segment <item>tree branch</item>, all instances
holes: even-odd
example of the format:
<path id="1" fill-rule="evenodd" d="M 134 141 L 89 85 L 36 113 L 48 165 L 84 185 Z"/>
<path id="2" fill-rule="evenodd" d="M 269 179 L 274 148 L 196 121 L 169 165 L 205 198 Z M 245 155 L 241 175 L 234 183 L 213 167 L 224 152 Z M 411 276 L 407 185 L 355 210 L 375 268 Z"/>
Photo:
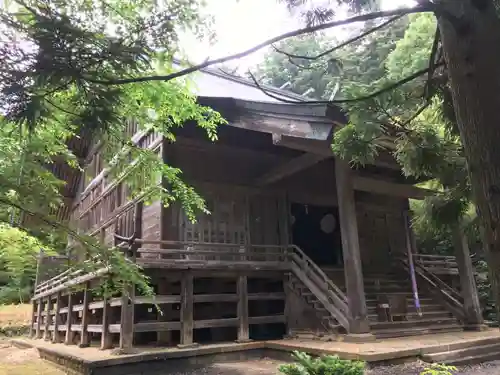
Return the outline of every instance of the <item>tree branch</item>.
<path id="1" fill-rule="evenodd" d="M 424 89 L 424 96 L 428 101 L 432 95 L 433 82 L 432 81 L 436 66 L 436 62 L 438 50 L 440 39 L 440 31 L 438 26 L 436 26 L 436 30 L 429 60 L 429 69 L 427 82 Z"/>
<path id="2" fill-rule="evenodd" d="M 401 18 L 407 14 L 402 14 L 392 18 L 385 22 L 358 35 L 357 36 L 347 40 L 344 42 L 315 56 L 307 56 L 292 54 L 285 51 L 278 49 L 273 43 L 272 47 L 279 53 L 286 55 L 289 59 L 293 58 L 309 60 L 316 60 L 321 58 L 329 54 L 350 44 L 362 39 L 367 36 L 383 28 Z"/>
<path id="3" fill-rule="evenodd" d="M 212 65 L 218 64 L 237 59 L 242 58 L 274 43 L 293 37 L 311 33 L 322 30 L 357 22 L 361 22 L 384 17 L 403 15 L 412 13 L 431 12 L 435 10 L 435 5 L 430 3 L 429 4 L 407 8 L 402 8 L 390 11 L 382 11 L 365 14 L 352 17 L 342 20 L 329 22 L 318 25 L 303 28 L 279 35 L 263 42 L 247 50 L 228 56 L 211 60 L 207 60 L 203 62 L 167 75 L 159 75 L 118 79 L 108 80 L 100 80 L 89 77 L 83 77 L 89 82 L 106 85 L 117 85 L 153 81 L 168 81 L 176 78 L 181 77 Z"/>
<path id="4" fill-rule="evenodd" d="M 422 69 L 403 79 L 387 86 L 370 94 L 356 98 L 352 98 L 333 100 L 319 100 L 315 101 L 299 100 L 295 100 L 285 99 L 273 94 L 269 92 L 259 84 L 254 75 L 250 71 L 248 72 L 254 83 L 263 93 L 272 98 L 285 103 L 292 104 L 303 104 L 316 105 L 335 104 L 339 104 L 352 103 L 372 99 L 380 95 L 393 90 L 427 73 L 428 73 L 430 68 Z M 443 62 L 438 62 L 435 66 L 440 66 L 444 64 Z"/>

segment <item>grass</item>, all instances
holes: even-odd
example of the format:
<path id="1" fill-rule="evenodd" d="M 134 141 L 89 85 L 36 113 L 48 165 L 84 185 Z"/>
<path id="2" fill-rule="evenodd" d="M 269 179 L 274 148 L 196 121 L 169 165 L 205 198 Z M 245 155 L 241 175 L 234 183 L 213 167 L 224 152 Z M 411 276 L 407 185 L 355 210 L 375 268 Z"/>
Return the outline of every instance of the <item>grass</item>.
<path id="1" fill-rule="evenodd" d="M 32 307 L 30 304 L 23 304 L 19 305 L 0 305 L 0 327 L 11 326 L 17 326 L 28 325 L 31 319 L 31 315 Z"/>
<path id="2" fill-rule="evenodd" d="M 53 365 L 40 359 L 34 359 L 21 363 L 4 363 L 0 358 L 0 375 L 62 375 L 66 374 L 64 371 Z"/>
<path id="3" fill-rule="evenodd" d="M 29 328 L 29 324 L 31 319 L 31 311 L 32 307 L 28 304 L 24 304 L 20 305 L 0 305 L 0 336 L 17 336 L 22 335 L 28 332 Z"/>

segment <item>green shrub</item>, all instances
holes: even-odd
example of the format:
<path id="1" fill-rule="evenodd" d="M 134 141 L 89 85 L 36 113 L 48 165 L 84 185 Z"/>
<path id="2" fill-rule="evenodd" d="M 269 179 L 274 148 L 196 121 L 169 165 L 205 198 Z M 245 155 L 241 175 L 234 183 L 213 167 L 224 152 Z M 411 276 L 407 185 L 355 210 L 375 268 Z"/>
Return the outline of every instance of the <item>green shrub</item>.
<path id="1" fill-rule="evenodd" d="M 420 375 L 453 375 L 453 372 L 457 370 L 457 368 L 453 366 L 449 366 L 441 364 L 433 364 L 421 371 Z"/>
<path id="2" fill-rule="evenodd" d="M 293 351 L 293 357 L 296 363 L 283 365 L 279 366 L 279 371 L 286 375 L 363 375 L 365 371 L 365 363 L 360 361 L 343 360 L 336 356 L 325 356 L 314 358 L 303 352 Z"/>

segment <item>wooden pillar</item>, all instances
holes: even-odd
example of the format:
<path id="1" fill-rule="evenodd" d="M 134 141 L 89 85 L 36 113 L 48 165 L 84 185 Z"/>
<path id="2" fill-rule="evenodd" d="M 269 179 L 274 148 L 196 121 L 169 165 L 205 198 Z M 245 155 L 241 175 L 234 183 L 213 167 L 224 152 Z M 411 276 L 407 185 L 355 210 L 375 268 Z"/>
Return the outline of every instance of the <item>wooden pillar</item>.
<path id="1" fill-rule="evenodd" d="M 352 171 L 347 163 L 339 159 L 335 159 L 335 169 L 337 193 L 337 197 L 339 208 L 339 214 L 344 262 L 344 268 L 347 292 L 348 303 L 350 315 L 349 318 L 349 339 L 356 341 L 373 340 L 374 336 L 370 334 L 370 328 L 367 311 L 359 243 L 358 231 L 353 184 L 352 181 Z"/>
<path id="2" fill-rule="evenodd" d="M 459 273 L 461 289 L 461 293 L 464 301 L 464 307 L 465 329 L 472 330 L 481 330 L 483 326 L 483 318 L 474 274 L 474 270 L 470 256 L 470 252 L 466 236 L 460 225 L 457 225 L 453 230 L 454 247 Z"/>
<path id="3" fill-rule="evenodd" d="M 72 328 L 73 320 L 73 311 L 72 313 L 73 305 L 73 296 L 71 292 L 68 292 L 68 296 L 67 307 L 68 310 L 66 324 L 66 331 L 64 343 L 65 345 L 69 345 L 73 343 L 74 337 L 74 333 L 71 328 Z"/>
<path id="4" fill-rule="evenodd" d="M 43 339 L 47 341 L 48 341 L 50 337 L 50 333 L 49 328 L 51 321 L 51 315 L 50 313 L 52 309 L 52 297 L 50 294 L 47 298 L 46 311 L 45 319 L 45 323 Z"/>
<path id="5" fill-rule="evenodd" d="M 193 277 L 192 272 L 188 271 L 183 274 L 181 282 L 181 321 L 180 344 L 181 345 L 177 345 L 182 348 L 194 346 L 193 339 Z"/>
<path id="6" fill-rule="evenodd" d="M 55 343 L 60 343 L 61 339 L 60 335 L 59 328 L 61 321 L 60 311 L 61 307 L 62 300 L 61 292 L 58 292 L 56 298 L 55 308 L 54 321 L 54 329 L 52 337 L 52 342 Z"/>
<path id="7" fill-rule="evenodd" d="M 238 302 L 237 307 L 237 311 L 239 323 L 238 330 L 238 342 L 246 342 L 250 341 L 249 336 L 249 320 L 248 297 L 248 288 L 247 290 L 248 279 L 246 275 L 238 276 L 237 285 Z"/>
<path id="8" fill-rule="evenodd" d="M 131 350 L 133 345 L 134 325 L 134 315 L 135 286 L 128 285 L 125 290 L 122 297 L 121 314 L 120 322 L 121 324 L 119 347 L 121 351 L 126 352 Z"/>
<path id="9" fill-rule="evenodd" d="M 87 282 L 85 285 L 83 293 L 84 293 L 83 299 L 83 303 L 82 318 L 81 324 L 80 341 L 79 347 L 88 347 L 90 344 L 89 340 L 88 327 L 90 315 L 89 306 L 91 296 L 90 293 L 90 282 Z"/>
<path id="10" fill-rule="evenodd" d="M 112 337 L 109 328 L 110 321 L 111 315 L 111 307 L 109 304 L 109 299 L 105 298 L 103 301 L 102 320 L 101 342 L 100 349 L 104 350 L 112 348 Z"/>
<path id="11" fill-rule="evenodd" d="M 31 338 L 33 338 L 35 332 L 34 328 L 36 320 L 37 310 L 37 302 L 36 300 L 32 300 L 32 310 L 30 323 L 29 336 Z"/>
<path id="12" fill-rule="evenodd" d="M 37 309 L 37 315 L 36 326 L 35 337 L 36 339 L 40 339 L 42 336 L 41 329 L 42 315 L 43 299 L 41 298 L 40 297 L 37 301 L 38 304 Z"/>
<path id="13" fill-rule="evenodd" d="M 169 346 L 172 344 L 172 332 L 170 331 L 162 330 L 157 332 L 157 341 L 158 345 Z M 164 322 L 168 320 L 171 315 L 172 305 L 168 304 L 165 304 L 159 307 L 162 311 L 158 315 L 158 321 Z M 168 280 L 161 277 L 157 279 L 158 287 L 158 295 L 167 295 L 169 292 L 168 284 Z"/>

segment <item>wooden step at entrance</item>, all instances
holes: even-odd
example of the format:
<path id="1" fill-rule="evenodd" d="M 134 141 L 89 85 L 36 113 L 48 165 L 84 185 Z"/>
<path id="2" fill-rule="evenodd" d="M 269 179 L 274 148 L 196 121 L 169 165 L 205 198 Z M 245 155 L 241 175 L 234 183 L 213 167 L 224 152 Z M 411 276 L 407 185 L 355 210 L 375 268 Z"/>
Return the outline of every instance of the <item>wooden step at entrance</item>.
<path id="1" fill-rule="evenodd" d="M 431 303 L 429 304 L 422 304 L 421 307 L 421 312 L 425 313 L 430 312 L 448 312 L 445 307 L 439 304 Z M 367 308 L 369 314 L 376 314 L 377 308 L 377 304 L 372 304 L 374 305 L 368 305 Z M 409 303 L 408 308 L 408 309 L 410 313 L 416 313 L 416 309 L 414 305 Z"/>
<path id="2" fill-rule="evenodd" d="M 376 337 L 378 339 L 394 338 L 399 337 L 411 336 L 431 334 L 438 333 L 455 332 L 462 331 L 463 327 L 457 323 L 455 324 L 448 324 L 450 325 L 441 324 L 433 326 L 427 326 L 408 328 L 392 328 L 388 329 L 372 330 L 372 332 Z"/>
<path id="3" fill-rule="evenodd" d="M 379 330 L 399 328 L 399 329 L 414 328 L 430 326 L 458 324 L 458 321 L 453 317 L 447 317 L 443 318 L 433 318 L 427 319 L 423 318 L 419 319 L 402 321 L 386 322 L 371 322 L 370 325 L 373 330 Z"/>
<path id="4" fill-rule="evenodd" d="M 422 313 L 422 316 L 421 316 L 415 312 L 410 312 L 407 316 L 408 321 L 416 321 L 423 318 L 437 319 L 444 318 L 451 318 L 452 314 L 446 310 L 443 310 L 440 305 L 439 307 L 442 309 L 435 311 L 429 311 Z M 378 320 L 378 315 L 374 313 L 368 315 L 370 321 L 377 322 Z"/>

